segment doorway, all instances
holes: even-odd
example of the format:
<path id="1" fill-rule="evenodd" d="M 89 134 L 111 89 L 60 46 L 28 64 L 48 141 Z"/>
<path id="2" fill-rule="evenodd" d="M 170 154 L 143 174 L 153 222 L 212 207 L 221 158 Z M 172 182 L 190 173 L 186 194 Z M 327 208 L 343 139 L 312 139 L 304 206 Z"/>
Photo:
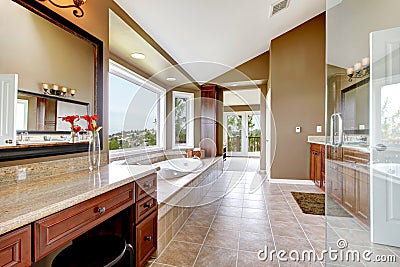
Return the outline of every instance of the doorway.
<path id="1" fill-rule="evenodd" d="M 260 112 L 250 112 L 225 112 L 224 115 L 224 143 L 227 144 L 227 156 L 246 157 L 259 157 L 261 148 L 261 137 L 260 116 Z"/>

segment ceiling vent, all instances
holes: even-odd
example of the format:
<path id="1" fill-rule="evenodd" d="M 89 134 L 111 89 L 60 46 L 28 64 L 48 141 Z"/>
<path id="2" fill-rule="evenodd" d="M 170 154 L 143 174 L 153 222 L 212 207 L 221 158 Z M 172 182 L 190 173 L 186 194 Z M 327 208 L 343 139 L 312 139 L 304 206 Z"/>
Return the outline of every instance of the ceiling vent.
<path id="1" fill-rule="evenodd" d="M 280 1 L 272 5 L 271 6 L 271 15 L 270 15 L 271 17 L 275 15 L 285 9 L 288 8 L 289 4 L 289 0 L 284 0 Z"/>

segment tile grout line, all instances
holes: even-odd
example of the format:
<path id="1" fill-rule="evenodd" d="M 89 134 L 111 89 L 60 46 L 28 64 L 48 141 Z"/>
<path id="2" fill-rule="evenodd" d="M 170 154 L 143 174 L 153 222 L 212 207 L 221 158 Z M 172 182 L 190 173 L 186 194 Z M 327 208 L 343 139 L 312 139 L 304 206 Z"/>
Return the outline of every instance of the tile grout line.
<path id="1" fill-rule="evenodd" d="M 309 238 L 307 233 L 305 231 L 302 225 L 296 215 L 286 196 L 287 195 L 282 194 L 286 201 L 288 206 L 290 207 L 290 209 L 296 220 L 303 232 L 306 237 L 307 240 L 313 250 L 317 253 L 314 247 Z M 318 262 L 322 265 L 320 266 L 324 266 L 322 262 Z M 324 232 L 326 233 L 326 231 Z M 325 235 L 326 238 L 326 234 Z M 280 188 L 280 185 L 279 186 Z M 282 192 L 282 189 L 281 190 Z M 325 241 L 326 243 L 326 240 Z"/>
<path id="2" fill-rule="evenodd" d="M 270 219 L 268 206 L 267 202 L 267 198 L 265 197 L 265 193 L 266 195 L 264 184 L 263 186 L 263 192 L 264 202 L 267 214 L 268 220 L 270 227 L 271 234 L 273 242 L 274 248 L 276 251 L 276 246 L 275 237 L 273 232 L 271 220 Z M 280 267 L 280 262 L 277 258 L 278 266 Z M 270 183 L 267 181 L 263 182 L 266 183 Z M 281 192 L 280 186 L 279 189 Z"/>

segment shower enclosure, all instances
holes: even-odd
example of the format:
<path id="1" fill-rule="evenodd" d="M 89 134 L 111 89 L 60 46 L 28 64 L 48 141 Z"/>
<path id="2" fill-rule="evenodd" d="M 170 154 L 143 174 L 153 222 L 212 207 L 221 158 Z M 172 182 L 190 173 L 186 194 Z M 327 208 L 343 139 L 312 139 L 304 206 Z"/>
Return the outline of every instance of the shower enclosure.
<path id="1" fill-rule="evenodd" d="M 326 99 L 326 201 L 326 249 L 337 252 L 325 257 L 327 266 L 341 265 L 348 266 L 368 265 L 378 262 L 384 262 L 382 266 L 396 265 L 393 261 L 399 262 L 400 240 L 400 22 L 395 10 L 400 10 L 400 2 L 388 0 L 376 1 L 354 0 L 327 0 L 327 76 Z"/>

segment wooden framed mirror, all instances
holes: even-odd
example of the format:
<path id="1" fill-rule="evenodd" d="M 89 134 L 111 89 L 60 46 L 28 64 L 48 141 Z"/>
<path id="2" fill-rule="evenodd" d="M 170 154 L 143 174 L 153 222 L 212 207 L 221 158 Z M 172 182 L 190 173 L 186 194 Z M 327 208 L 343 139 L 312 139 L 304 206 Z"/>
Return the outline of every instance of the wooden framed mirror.
<path id="1" fill-rule="evenodd" d="M 3 49 L 3 53 L 7 53 L 8 61 L 2 55 L 2 66 L 0 66 L 0 73 L 8 74 L 13 73 L 18 74 L 19 83 L 18 90 L 30 94 L 39 96 L 43 93 L 40 82 L 63 85 L 76 89 L 77 93 L 68 99 L 60 96 L 52 96 L 45 98 L 60 102 L 87 104 L 88 114 L 95 114 L 99 115 L 98 125 L 103 125 L 103 42 L 83 29 L 63 17 L 35 0 L 13 0 L 11 1 L 3 1 L 1 5 L 8 5 L 15 10 L 19 8 L 28 13 L 24 15 L 25 20 L 17 16 L 18 25 L 12 26 L 9 18 L 3 18 L 5 27 L 12 36 L 8 39 L 3 35 L 2 45 L 9 49 Z M 0 146 L 0 161 L 6 161 L 75 153 L 87 151 L 87 143 L 61 143 L 54 142 L 44 144 L 40 143 L 26 145 Z M 67 133 L 65 127 L 55 128 L 49 131 L 45 129 L 31 129 L 26 131 L 33 134 L 46 134 L 63 132 Z M 85 55 L 78 49 L 72 48 L 71 57 L 59 44 L 65 43 L 67 47 L 73 45 L 69 42 L 75 42 L 86 49 Z M 16 36 L 23 27 L 29 27 L 29 33 L 35 36 L 26 37 L 26 35 Z M 44 27 L 56 29 L 57 33 L 53 34 L 54 38 L 50 38 Z M 82 57 L 90 58 L 89 64 L 82 64 Z M 43 50 L 44 55 L 38 55 L 39 50 Z M 66 35 L 67 41 L 63 40 L 62 34 Z M 37 40 L 38 44 L 34 45 L 33 40 Z M 28 26 L 22 23 L 27 21 L 29 22 Z M 76 114 L 59 114 L 63 116 Z M 48 72 L 49 76 L 41 75 Z M 103 135 L 100 131 L 100 141 Z M 54 58 L 59 54 L 61 58 Z M 23 49 L 25 44 L 28 49 Z M 20 57 L 15 59 L 10 56 Z"/>

